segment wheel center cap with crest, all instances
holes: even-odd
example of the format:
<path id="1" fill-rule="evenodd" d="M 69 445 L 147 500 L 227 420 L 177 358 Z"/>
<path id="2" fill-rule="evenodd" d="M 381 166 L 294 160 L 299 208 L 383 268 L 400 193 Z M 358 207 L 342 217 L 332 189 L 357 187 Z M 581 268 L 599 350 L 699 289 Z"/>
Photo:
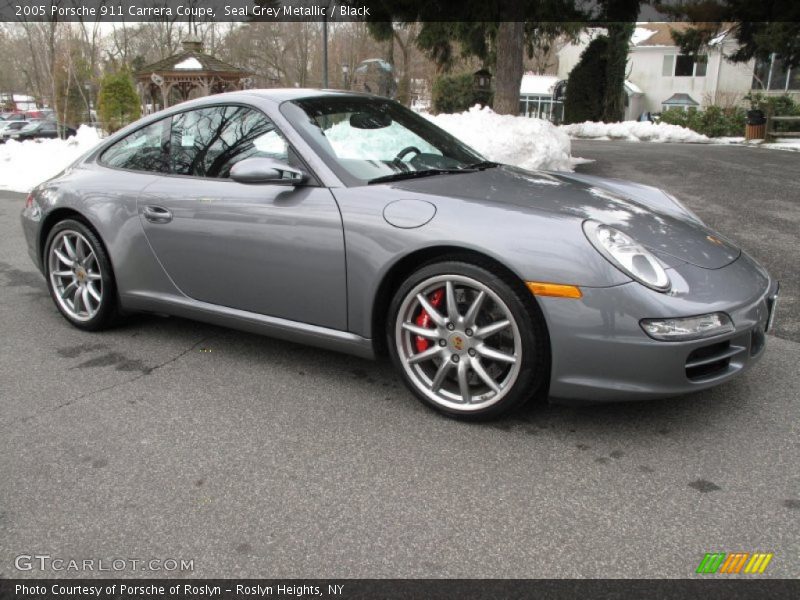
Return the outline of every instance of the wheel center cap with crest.
<path id="1" fill-rule="evenodd" d="M 465 349 L 467 344 L 465 338 L 460 334 L 453 334 L 449 340 L 450 344 L 453 349 L 459 352 L 463 351 Z"/>

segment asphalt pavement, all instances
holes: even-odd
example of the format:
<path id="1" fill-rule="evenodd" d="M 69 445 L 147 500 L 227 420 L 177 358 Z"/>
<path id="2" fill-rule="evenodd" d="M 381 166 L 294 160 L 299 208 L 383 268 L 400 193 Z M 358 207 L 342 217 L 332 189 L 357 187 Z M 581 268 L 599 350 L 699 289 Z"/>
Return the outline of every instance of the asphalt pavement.
<path id="1" fill-rule="evenodd" d="M 24 196 L 0 192 L 0 577 L 90 576 L 97 573 L 17 571 L 16 556 L 42 554 L 61 559 L 193 560 L 193 571 L 124 570 L 121 576 L 270 577 L 691 577 L 706 552 L 774 552 L 764 578 L 800 576 L 798 403 L 800 350 L 798 291 L 800 192 L 800 154 L 731 147 L 587 142 L 574 144 L 573 154 L 597 160 L 579 170 L 653 183 L 674 192 L 710 224 L 736 240 L 784 281 L 777 334 L 769 338 L 765 358 L 747 374 L 717 389 L 665 401 L 592 407 L 530 406 L 504 420 L 488 424 L 466 424 L 439 416 L 422 406 L 402 386 L 387 361 L 374 362 L 175 318 L 134 317 L 113 331 L 92 335 L 70 327 L 55 309 L 24 248 L 18 217 Z"/>

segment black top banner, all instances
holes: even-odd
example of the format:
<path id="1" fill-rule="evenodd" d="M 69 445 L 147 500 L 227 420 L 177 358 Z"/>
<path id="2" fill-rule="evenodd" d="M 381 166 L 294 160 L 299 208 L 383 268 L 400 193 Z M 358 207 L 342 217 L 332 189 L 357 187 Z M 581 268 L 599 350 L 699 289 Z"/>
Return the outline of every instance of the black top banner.
<path id="1" fill-rule="evenodd" d="M 0 0 L 0 21 L 9 22 L 51 21 L 72 22 L 212 21 L 231 22 L 262 21 L 320 21 L 397 20 L 439 22 L 470 21 L 606 22 L 622 20 L 614 12 L 614 3 L 608 0 L 429 0 L 422 2 L 407 0 L 14 0 Z M 761 0 L 754 5 L 749 21 L 800 21 L 800 4 L 790 0 Z M 636 21 L 671 21 L 684 19 L 683 12 L 670 9 L 686 4 L 686 0 L 642 0 Z M 738 0 L 708 0 L 707 4 L 717 4 L 720 9 L 716 14 L 725 15 L 724 9 Z"/>
<path id="2" fill-rule="evenodd" d="M 250 600 L 280 598 L 295 600 L 303 599 L 338 600 L 446 600 L 527 600 L 594 599 L 623 600 L 643 598 L 650 600 L 733 600 L 762 598 L 774 600 L 796 600 L 800 595 L 800 580 L 720 579 L 682 580 L 524 580 L 454 580 L 440 579 L 418 580 L 321 579 L 205 580 L 155 579 L 143 580 L 121 579 L 0 580 L 0 600 L 193 600 L 198 599 L 221 600 Z"/>

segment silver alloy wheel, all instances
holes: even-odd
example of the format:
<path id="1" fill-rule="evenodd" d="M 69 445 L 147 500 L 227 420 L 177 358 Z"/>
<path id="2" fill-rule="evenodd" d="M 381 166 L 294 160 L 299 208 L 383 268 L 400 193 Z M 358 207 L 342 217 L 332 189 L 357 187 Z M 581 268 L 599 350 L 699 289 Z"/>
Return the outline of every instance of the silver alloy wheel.
<path id="1" fill-rule="evenodd" d="M 65 230 L 58 233 L 51 243 L 48 261 L 50 281 L 59 305 L 71 319 L 83 322 L 91 320 L 99 311 L 103 298 L 103 287 L 101 269 L 96 256 L 88 240 L 80 233 L 74 230 Z"/>
<path id="2" fill-rule="evenodd" d="M 395 344 L 404 369 L 418 390 L 435 403 L 452 410 L 468 412 L 484 409 L 497 403 L 511 390 L 518 377 L 522 360 L 522 344 L 518 325 L 509 308 L 495 292 L 481 282 L 466 276 L 451 274 L 431 277 L 414 287 L 403 299 L 395 326 Z M 427 312 L 430 327 L 425 327 L 417 321 Z M 440 301 L 438 308 L 431 304 L 438 290 Z"/>

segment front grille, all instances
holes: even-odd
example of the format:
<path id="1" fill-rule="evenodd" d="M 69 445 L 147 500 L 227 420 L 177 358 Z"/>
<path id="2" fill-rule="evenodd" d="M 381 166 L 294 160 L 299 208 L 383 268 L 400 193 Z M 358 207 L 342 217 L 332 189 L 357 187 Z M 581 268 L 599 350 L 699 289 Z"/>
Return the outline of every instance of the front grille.
<path id="1" fill-rule="evenodd" d="M 698 382 L 712 379 L 727 372 L 731 363 L 731 358 L 744 351 L 744 347 L 733 345 L 728 340 L 695 349 L 689 355 L 686 362 L 686 376 L 691 381 Z"/>

